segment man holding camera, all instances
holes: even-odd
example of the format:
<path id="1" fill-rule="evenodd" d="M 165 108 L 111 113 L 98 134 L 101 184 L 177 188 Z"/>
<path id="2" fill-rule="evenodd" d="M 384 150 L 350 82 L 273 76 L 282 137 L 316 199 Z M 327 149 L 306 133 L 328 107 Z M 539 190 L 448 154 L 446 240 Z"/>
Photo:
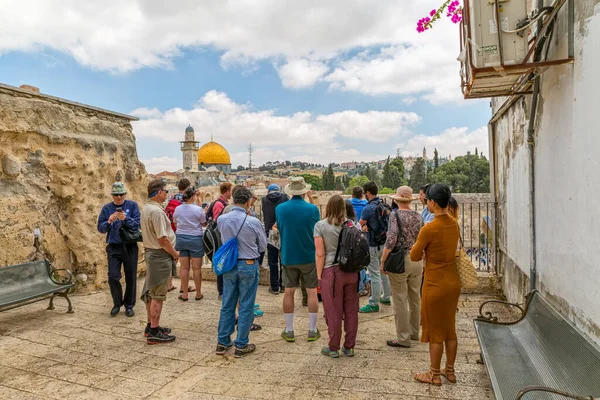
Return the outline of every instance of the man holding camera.
<path id="1" fill-rule="evenodd" d="M 120 234 L 120 229 L 124 225 L 134 231 L 140 229 L 140 212 L 137 203 L 131 200 L 126 200 L 127 192 L 122 182 L 118 181 L 112 185 L 112 195 L 113 201 L 105 205 L 102 209 L 98 219 L 98 231 L 106 235 L 106 249 L 108 260 L 108 282 L 113 302 L 113 307 L 110 314 L 115 317 L 119 312 L 121 306 L 125 306 L 125 315 L 132 318 L 135 314 L 133 309 L 136 301 L 136 289 L 138 254 L 138 248 L 137 243 L 123 243 Z M 126 287 L 124 296 L 121 282 L 121 266 L 123 266 Z"/>

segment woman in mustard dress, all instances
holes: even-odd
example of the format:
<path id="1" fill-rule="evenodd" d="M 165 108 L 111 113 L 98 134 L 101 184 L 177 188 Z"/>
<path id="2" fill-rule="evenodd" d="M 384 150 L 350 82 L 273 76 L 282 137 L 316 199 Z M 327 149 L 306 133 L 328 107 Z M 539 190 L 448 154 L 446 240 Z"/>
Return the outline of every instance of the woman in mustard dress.
<path id="1" fill-rule="evenodd" d="M 420 341 L 429 343 L 430 359 L 430 368 L 429 372 L 418 374 L 414 377 L 417 381 L 438 386 L 442 384 L 440 375 L 444 375 L 451 384 L 456 382 L 454 367 L 458 345 L 456 331 L 456 314 L 461 288 L 455 262 L 456 251 L 459 238 L 459 229 L 457 221 L 448 214 L 447 209 L 451 194 L 451 190 L 447 185 L 435 184 L 429 188 L 426 194 L 427 206 L 429 210 L 435 214 L 434 220 L 422 228 L 415 244 L 409 254 L 412 261 L 419 261 L 425 256 L 425 272 L 421 306 L 422 335 Z M 443 371 L 440 371 L 442 357 L 445 347 L 446 353 L 446 365 Z"/>

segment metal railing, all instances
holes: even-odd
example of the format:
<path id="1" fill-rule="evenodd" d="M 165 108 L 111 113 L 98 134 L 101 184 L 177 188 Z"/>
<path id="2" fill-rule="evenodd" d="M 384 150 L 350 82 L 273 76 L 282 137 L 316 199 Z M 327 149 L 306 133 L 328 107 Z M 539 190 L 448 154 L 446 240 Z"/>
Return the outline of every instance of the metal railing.
<path id="1" fill-rule="evenodd" d="M 466 203 L 459 203 L 459 209 L 458 222 L 461 236 L 463 240 L 463 244 L 477 271 L 497 274 L 497 269 L 495 253 L 494 230 L 496 210 L 496 205 L 492 202 L 468 202 Z M 413 203 L 414 210 L 420 213 L 423 209 L 423 205 L 417 201 Z M 320 211 L 321 217 L 325 215 L 326 204 L 317 205 Z M 264 221 L 261 208 L 257 208 L 257 213 L 261 221 Z M 391 204 L 391 200 L 384 198 L 385 203 Z"/>

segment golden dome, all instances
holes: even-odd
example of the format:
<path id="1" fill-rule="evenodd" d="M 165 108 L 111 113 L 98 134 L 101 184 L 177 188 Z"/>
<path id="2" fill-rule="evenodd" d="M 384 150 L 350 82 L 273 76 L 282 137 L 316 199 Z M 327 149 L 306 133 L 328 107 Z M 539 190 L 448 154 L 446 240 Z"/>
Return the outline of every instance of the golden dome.
<path id="1" fill-rule="evenodd" d="M 221 145 L 211 140 L 211 141 L 207 143 L 200 147 L 198 151 L 198 163 L 206 165 L 219 164 L 231 164 L 230 156 L 226 149 Z"/>

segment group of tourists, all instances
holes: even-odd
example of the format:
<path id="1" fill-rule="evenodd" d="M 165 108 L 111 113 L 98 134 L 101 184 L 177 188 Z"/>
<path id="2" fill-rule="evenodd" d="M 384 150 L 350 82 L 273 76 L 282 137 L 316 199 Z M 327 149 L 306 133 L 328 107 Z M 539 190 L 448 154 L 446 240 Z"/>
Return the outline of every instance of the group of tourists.
<path id="1" fill-rule="evenodd" d="M 318 329 L 319 297 L 322 301 L 330 341 L 320 352 L 329 357 L 354 356 L 360 313 L 380 312 L 380 305 L 394 305 L 396 335 L 386 345 L 407 348 L 416 340 L 429 343 L 431 367 L 429 371 L 415 376 L 417 381 L 440 386 L 442 374 L 450 382 L 456 382 L 454 367 L 457 349 L 455 322 L 460 289 L 455 260 L 459 237 L 456 203 L 448 186 L 442 184 L 428 185 L 421 188 L 420 199 L 425 207 L 420 215 L 409 206 L 416 199 L 410 187 L 402 186 L 391 196 L 393 207 L 378 197 L 378 186 L 372 181 L 353 189 L 351 201 L 334 194 L 328 201 L 323 218 L 312 200 L 311 186 L 301 177 L 294 177 L 283 191 L 276 185 L 271 185 L 262 201 L 263 225 L 253 208 L 257 198 L 248 187 L 222 183 L 219 199 L 203 210 L 198 193 L 185 178 L 178 183 L 179 192 L 166 204 L 168 193 L 162 180 L 154 180 L 148 186 L 148 200 L 141 212 L 135 202 L 125 199 L 126 192 L 122 182 L 116 182 L 112 189 L 113 201 L 103 207 L 97 229 L 106 234 L 110 289 L 114 305 L 110 315 L 117 315 L 124 305 L 126 316 L 134 316 L 137 243 L 124 242 L 122 230 L 141 230 L 147 273 L 141 299 L 146 303 L 148 322 L 145 331 L 148 344 L 167 343 L 176 340 L 170 329 L 159 326 L 162 304 L 169 290 L 173 290 L 171 279 L 179 260 L 181 280 L 180 301 L 188 301 L 189 292 L 195 292 L 195 300 L 202 299 L 202 261 L 205 251 L 216 257 L 217 245 L 207 250 L 202 236 L 217 233 L 219 245 L 235 240 L 238 258 L 231 269 L 218 275 L 218 293 L 222 302 L 218 327 L 216 354 L 223 355 L 233 348 L 235 357 L 243 357 L 255 351 L 257 347 L 249 341 L 250 332 L 261 328 L 254 323 L 260 266 L 266 253 L 270 272 L 270 294 L 283 294 L 283 330 L 280 336 L 287 342 L 293 342 L 298 338 L 294 324 L 294 296 L 298 286 L 305 292 L 303 302 L 308 308 L 307 341 L 317 341 L 321 335 Z M 359 270 L 347 271 L 343 267 L 347 259 L 348 246 L 364 246 L 366 257 Z M 120 283 L 122 265 L 125 272 L 126 288 L 124 296 Z M 360 309 L 359 297 L 370 293 L 368 302 Z M 441 370 L 441 361 L 445 348 L 447 365 Z M 188 287 L 191 269 L 195 287 Z M 346 252 L 345 260 L 340 260 L 340 249 Z M 345 333 L 342 344 L 342 325 Z"/>

